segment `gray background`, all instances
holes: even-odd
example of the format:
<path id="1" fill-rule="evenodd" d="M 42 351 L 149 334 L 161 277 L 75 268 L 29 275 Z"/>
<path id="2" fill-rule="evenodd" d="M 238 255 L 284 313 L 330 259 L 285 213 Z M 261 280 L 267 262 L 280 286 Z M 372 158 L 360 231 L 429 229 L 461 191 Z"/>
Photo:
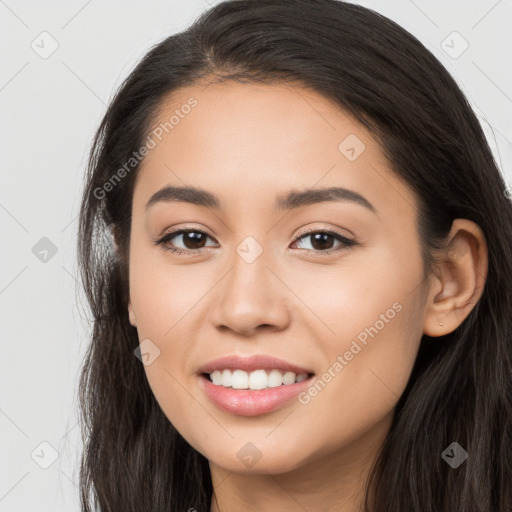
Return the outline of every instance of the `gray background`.
<path id="1" fill-rule="evenodd" d="M 0 365 L 0 512 L 53 511 L 78 511 L 77 465 L 82 447 L 76 413 L 77 374 L 88 340 L 89 316 L 78 281 L 74 247 L 83 171 L 93 134 L 117 86 L 151 46 L 172 33 L 183 29 L 200 13 L 216 2 L 202 1 L 83 1 L 51 2 L 0 0 L 1 67 L 0 72 L 0 124 L 1 156 L 0 219 L 3 241 L 0 245 L 0 298 L 2 355 Z M 511 46 L 512 0 L 434 1 L 421 0 L 359 1 L 398 22 L 421 40 L 453 74 L 479 116 L 494 154 L 508 183 L 512 183 L 512 85 Z"/>

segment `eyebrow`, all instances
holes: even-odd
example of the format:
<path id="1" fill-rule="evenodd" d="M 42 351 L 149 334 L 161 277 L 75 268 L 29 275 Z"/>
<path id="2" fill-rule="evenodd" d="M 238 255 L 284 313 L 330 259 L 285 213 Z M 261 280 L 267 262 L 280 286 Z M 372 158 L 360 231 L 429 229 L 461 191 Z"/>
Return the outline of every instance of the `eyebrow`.
<path id="1" fill-rule="evenodd" d="M 314 204 L 325 202 L 339 202 L 344 201 L 358 204 L 377 214 L 377 212 L 373 205 L 364 197 L 358 193 L 352 190 L 340 187 L 331 187 L 320 189 L 310 189 L 299 191 L 294 190 L 290 191 L 284 195 L 278 196 L 274 205 L 274 211 L 290 210 Z M 148 201 L 145 208 L 146 210 L 153 205 L 160 202 L 185 202 L 214 209 L 215 210 L 221 210 L 221 203 L 218 196 L 206 190 L 190 186 L 182 187 L 166 186 L 152 195 Z"/>

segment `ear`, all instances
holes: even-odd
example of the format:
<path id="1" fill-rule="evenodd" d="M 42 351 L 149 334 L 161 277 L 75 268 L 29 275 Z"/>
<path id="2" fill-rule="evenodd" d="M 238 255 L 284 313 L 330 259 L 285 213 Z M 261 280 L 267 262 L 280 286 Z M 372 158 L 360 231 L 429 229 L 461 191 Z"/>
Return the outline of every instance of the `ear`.
<path id="1" fill-rule="evenodd" d="M 136 318 L 134 313 L 133 308 L 131 301 L 130 299 L 128 305 L 129 318 L 130 324 L 135 327 L 137 326 Z"/>
<path id="2" fill-rule="evenodd" d="M 426 305 L 425 316 L 423 330 L 425 334 L 432 337 L 443 336 L 455 330 L 469 314 L 482 295 L 488 271 L 488 249 L 485 237 L 480 227 L 475 223 L 467 219 L 455 219 L 448 235 L 444 258 L 438 265 L 436 275 L 431 277 L 431 284 Z"/>

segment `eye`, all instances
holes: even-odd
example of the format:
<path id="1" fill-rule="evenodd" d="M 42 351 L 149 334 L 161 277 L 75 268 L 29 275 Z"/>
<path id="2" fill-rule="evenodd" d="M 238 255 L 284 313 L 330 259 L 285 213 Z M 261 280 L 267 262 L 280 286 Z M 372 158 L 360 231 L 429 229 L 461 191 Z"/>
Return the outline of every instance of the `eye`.
<path id="1" fill-rule="evenodd" d="M 310 229 L 303 233 L 296 239 L 294 243 L 300 242 L 302 240 L 310 239 L 312 249 L 306 248 L 302 248 L 310 252 L 324 254 L 330 254 L 330 253 L 344 248 L 345 247 L 350 247 L 356 245 L 356 242 L 336 232 L 328 230 L 312 230 Z M 338 246 L 333 248 L 334 241 L 340 242 Z"/>
<path id="2" fill-rule="evenodd" d="M 166 234 L 154 243 L 157 245 L 161 245 L 164 249 L 180 255 L 187 254 L 192 255 L 202 253 L 208 246 L 204 245 L 208 238 L 212 239 L 206 232 L 196 229 L 180 229 Z M 311 239 L 312 243 L 312 249 L 300 247 L 298 248 L 320 255 L 325 255 L 338 250 L 356 245 L 356 241 L 349 239 L 337 232 L 328 230 L 314 230 L 310 229 L 302 232 L 300 236 L 296 238 L 292 245 L 297 243 L 304 239 Z M 176 247 L 174 242 L 170 245 L 172 239 L 179 239 L 185 247 Z M 338 246 L 333 249 L 333 243 L 338 240 Z"/>
<path id="3" fill-rule="evenodd" d="M 203 245 L 207 238 L 211 238 L 208 234 L 203 231 L 196 229 L 182 229 L 168 233 L 154 243 L 161 246 L 166 250 L 180 254 L 185 253 L 198 253 L 203 252 L 205 246 Z M 185 247 L 172 247 L 168 245 L 170 241 L 175 238 L 180 239 L 184 245 L 185 243 Z"/>

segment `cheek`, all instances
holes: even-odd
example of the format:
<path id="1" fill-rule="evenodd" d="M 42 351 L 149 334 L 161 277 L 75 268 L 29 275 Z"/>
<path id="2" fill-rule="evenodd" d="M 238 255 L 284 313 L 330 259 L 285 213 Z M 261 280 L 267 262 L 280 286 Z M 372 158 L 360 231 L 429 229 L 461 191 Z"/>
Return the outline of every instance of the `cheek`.
<path id="1" fill-rule="evenodd" d="M 405 388 L 413 367 L 422 333 L 422 312 L 421 287 L 422 265 L 419 257 L 401 261 L 391 253 L 380 252 L 378 261 L 365 261 L 360 267 L 352 266 L 349 271 L 344 270 L 333 274 L 316 274 L 313 287 L 311 280 L 305 281 L 296 289 L 299 296 L 303 297 L 310 310 L 307 314 L 308 323 L 317 339 L 317 349 L 322 350 L 323 367 L 316 384 L 309 389 L 303 397 L 302 402 L 310 412 L 310 421 L 325 430 L 331 420 L 343 422 L 347 428 L 351 424 L 355 432 L 364 425 L 369 425 L 379 420 L 394 407 Z M 312 315 L 311 311 L 318 312 L 318 316 Z"/>
<path id="2" fill-rule="evenodd" d="M 407 331 L 405 338 L 419 331 L 413 327 L 422 327 L 417 294 L 420 288 L 422 273 L 422 264 L 419 258 L 409 253 L 405 259 L 390 245 L 379 250 L 355 253 L 340 261 L 337 266 L 320 266 L 307 272 L 301 269 L 300 274 L 309 277 L 297 280 L 297 269 L 288 270 L 283 279 L 294 283 L 293 290 L 300 301 L 292 300 L 299 311 L 304 312 L 303 317 L 316 336 L 319 348 L 326 349 L 330 354 L 343 352 L 349 349 L 351 341 L 356 339 L 363 344 L 370 339 L 387 340 L 386 344 L 395 345 L 405 344 L 400 339 L 400 333 Z"/>
<path id="3" fill-rule="evenodd" d="M 209 426 L 213 429 L 217 426 L 197 401 L 191 398 L 190 391 L 195 385 L 192 380 L 196 378 L 188 371 L 197 360 L 197 355 L 189 342 L 198 338 L 196 330 L 200 327 L 195 308 L 211 287 L 217 274 L 212 273 L 211 280 L 202 270 L 201 277 L 188 265 L 171 264 L 166 257 L 155 250 L 143 249 L 134 237 L 133 251 L 130 256 L 130 299 L 136 316 L 139 341 L 145 343 L 150 340 L 150 346 L 156 355 L 150 365 L 144 365 L 146 376 L 153 394 L 162 410 L 172 424 L 189 440 L 195 425 Z"/>
<path id="4" fill-rule="evenodd" d="M 154 397 L 163 413 L 171 424 L 195 449 L 204 454 L 210 454 L 213 446 L 219 445 L 219 437 L 224 435 L 225 431 L 219 428 L 219 422 L 215 421 L 213 415 L 207 413 L 205 408 L 198 399 L 191 394 L 193 387 L 192 382 L 179 372 L 179 363 L 173 367 L 172 362 L 174 355 L 170 358 L 168 351 L 163 351 L 160 357 L 151 365 L 145 367 L 146 376 Z"/>
<path id="5" fill-rule="evenodd" d="M 299 396 L 300 405 L 294 413 L 295 429 L 291 423 L 273 431 L 272 442 L 276 449 L 287 445 L 287 437 L 294 436 L 294 446 L 301 445 L 304 453 L 328 454 L 342 446 L 348 446 L 368 433 L 369 439 L 377 425 L 391 421 L 393 411 L 409 380 L 421 335 L 416 326 L 420 318 L 416 306 L 402 297 L 400 301 L 395 301 L 390 308 L 382 308 L 378 302 L 366 305 L 365 313 L 360 313 L 361 325 L 355 325 L 352 317 L 344 316 L 347 335 L 341 334 L 337 337 L 337 342 L 327 349 L 327 362 L 322 372 L 307 390 Z M 307 425 L 307 428 L 298 428 L 298 425 Z M 388 301 L 384 300 L 382 304 L 387 307 Z M 381 312 L 388 323 L 380 317 Z"/>
<path id="6" fill-rule="evenodd" d="M 140 336 L 165 340 L 171 337 L 176 325 L 181 328 L 193 315 L 193 308 L 201 299 L 207 291 L 209 281 L 202 269 L 200 279 L 197 271 L 192 270 L 192 266 L 177 264 L 175 258 L 171 263 L 171 258 L 166 255 L 164 249 L 158 248 L 145 248 L 134 239 L 133 248 L 130 257 L 130 298 L 137 320 L 137 326 Z"/>

